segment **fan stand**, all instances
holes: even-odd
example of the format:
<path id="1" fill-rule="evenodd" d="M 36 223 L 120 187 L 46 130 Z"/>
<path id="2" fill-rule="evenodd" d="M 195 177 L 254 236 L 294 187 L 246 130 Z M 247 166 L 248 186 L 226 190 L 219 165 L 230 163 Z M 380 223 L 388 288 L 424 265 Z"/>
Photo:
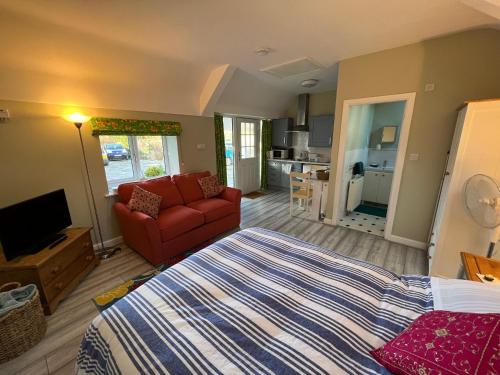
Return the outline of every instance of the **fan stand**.
<path id="1" fill-rule="evenodd" d="M 487 254 L 487 258 L 491 258 L 493 254 L 496 245 L 500 238 L 500 225 L 498 225 L 498 226 L 490 230 L 490 242 Z"/>

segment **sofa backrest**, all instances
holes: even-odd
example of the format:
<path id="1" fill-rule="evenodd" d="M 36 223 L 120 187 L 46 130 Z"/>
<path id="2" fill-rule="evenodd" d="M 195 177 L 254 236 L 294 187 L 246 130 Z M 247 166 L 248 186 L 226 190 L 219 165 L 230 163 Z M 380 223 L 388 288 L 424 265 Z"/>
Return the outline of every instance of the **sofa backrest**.
<path id="1" fill-rule="evenodd" d="M 138 186 L 143 189 L 158 195 L 162 197 L 160 209 L 163 209 L 177 205 L 183 205 L 184 203 L 183 199 L 176 185 L 172 180 L 170 176 L 165 176 L 157 178 L 138 182 L 125 183 L 118 186 L 118 193 L 120 202 L 127 204 L 131 197 L 134 187 Z"/>
<path id="2" fill-rule="evenodd" d="M 185 203 L 186 204 L 190 203 L 194 201 L 200 200 L 204 198 L 203 192 L 198 182 L 198 178 L 206 177 L 210 176 L 210 172 L 206 171 L 205 172 L 182 174 L 173 176 L 173 179 L 180 192 Z"/>

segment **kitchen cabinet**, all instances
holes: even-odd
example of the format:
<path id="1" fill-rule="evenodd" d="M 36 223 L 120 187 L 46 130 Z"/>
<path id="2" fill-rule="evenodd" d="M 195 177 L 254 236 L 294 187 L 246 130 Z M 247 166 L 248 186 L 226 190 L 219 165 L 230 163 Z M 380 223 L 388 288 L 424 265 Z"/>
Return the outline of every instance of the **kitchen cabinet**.
<path id="1" fill-rule="evenodd" d="M 302 172 L 302 163 L 295 163 L 285 162 L 270 160 L 268 163 L 268 185 L 272 187 L 289 188 L 290 184 L 290 179 L 289 172 L 292 171 Z"/>
<path id="2" fill-rule="evenodd" d="M 389 201 L 390 193 L 391 189 L 393 173 L 384 171 L 365 171 L 362 198 L 365 202 L 366 201 L 388 205 Z"/>
<path id="3" fill-rule="evenodd" d="M 292 147 L 292 133 L 288 132 L 292 128 L 293 124 L 293 118 L 282 118 L 280 119 L 272 119 L 272 147 L 284 148 L 288 148 Z"/>
<path id="4" fill-rule="evenodd" d="M 332 139 L 334 115 L 320 115 L 318 116 L 311 116 L 309 120 L 309 132 L 308 147 L 332 147 Z"/>

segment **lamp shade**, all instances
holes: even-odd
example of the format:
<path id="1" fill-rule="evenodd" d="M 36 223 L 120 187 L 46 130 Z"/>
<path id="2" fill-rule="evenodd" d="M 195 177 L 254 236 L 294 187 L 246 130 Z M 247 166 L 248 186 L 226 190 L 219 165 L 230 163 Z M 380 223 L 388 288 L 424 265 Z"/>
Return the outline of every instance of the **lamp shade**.
<path id="1" fill-rule="evenodd" d="M 64 116 L 65 119 L 70 122 L 75 123 L 83 124 L 91 119 L 91 116 L 89 116 L 83 115 L 79 113 L 74 113 Z"/>

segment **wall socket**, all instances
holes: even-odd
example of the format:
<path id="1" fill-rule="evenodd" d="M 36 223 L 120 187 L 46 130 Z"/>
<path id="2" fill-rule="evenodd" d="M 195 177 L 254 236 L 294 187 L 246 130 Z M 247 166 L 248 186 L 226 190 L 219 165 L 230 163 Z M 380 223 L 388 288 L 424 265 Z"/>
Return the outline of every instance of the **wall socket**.
<path id="1" fill-rule="evenodd" d="M 413 153 L 409 154 L 409 160 L 411 161 L 415 161 L 419 160 L 419 154 L 417 153 Z"/>
<path id="2" fill-rule="evenodd" d="M 429 92 L 434 91 L 435 87 L 435 84 L 433 83 L 426 83 L 424 89 L 425 92 Z"/>
<path id="3" fill-rule="evenodd" d="M 202 150 L 206 148 L 206 145 L 204 144 L 197 144 L 196 147 L 198 150 Z"/>

